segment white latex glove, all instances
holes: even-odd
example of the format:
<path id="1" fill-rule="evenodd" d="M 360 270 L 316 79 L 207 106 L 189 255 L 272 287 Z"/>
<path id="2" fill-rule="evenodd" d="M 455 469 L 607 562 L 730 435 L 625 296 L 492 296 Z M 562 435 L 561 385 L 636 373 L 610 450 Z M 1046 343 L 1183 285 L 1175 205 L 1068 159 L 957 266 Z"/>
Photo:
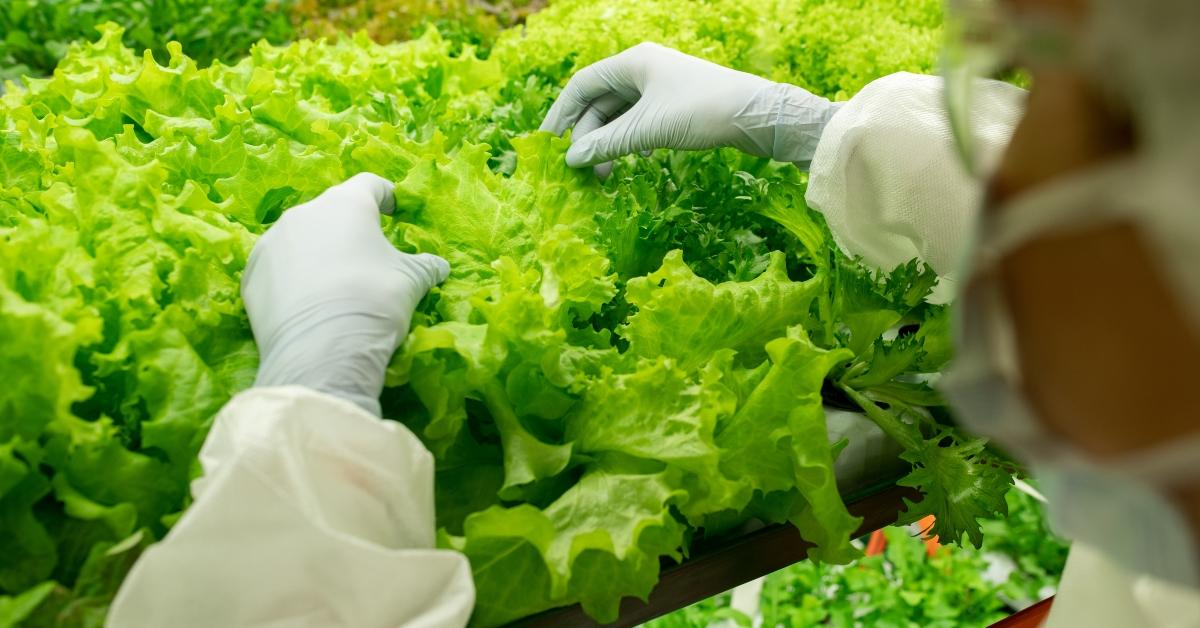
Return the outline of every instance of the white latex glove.
<path id="1" fill-rule="evenodd" d="M 396 250 L 381 232 L 379 214 L 394 210 L 393 184 L 375 174 L 361 173 L 331 188 L 309 202 L 291 209 L 255 244 L 242 279 L 242 295 L 261 357 L 256 386 L 300 385 L 347 399 L 376 415 L 380 414 L 379 398 L 383 385 L 386 365 L 408 331 L 414 309 L 427 290 L 447 277 L 450 267 L 444 259 L 430 254 L 409 255 Z"/>
<path id="2" fill-rule="evenodd" d="M 597 173 L 605 177 L 611 169 L 610 160 L 634 152 L 665 148 L 696 150 L 730 146 L 760 157 L 792 162 L 805 169 L 810 161 L 825 125 L 839 105 L 794 86 L 775 82 L 724 67 L 654 43 L 643 43 L 580 70 L 566 85 L 540 127 L 559 136 L 573 126 L 572 143 L 565 160 L 572 167 L 597 166 Z"/>

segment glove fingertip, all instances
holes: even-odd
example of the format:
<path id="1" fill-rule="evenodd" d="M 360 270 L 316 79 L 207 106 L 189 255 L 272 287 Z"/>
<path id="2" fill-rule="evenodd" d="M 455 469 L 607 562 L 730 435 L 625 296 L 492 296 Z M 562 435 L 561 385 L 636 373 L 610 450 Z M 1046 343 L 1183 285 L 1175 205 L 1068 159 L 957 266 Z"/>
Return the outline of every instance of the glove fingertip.
<path id="1" fill-rule="evenodd" d="M 426 253 L 422 253 L 417 256 L 428 275 L 431 281 L 431 285 L 436 285 L 441 283 L 446 280 L 450 272 L 450 266 L 447 260 L 437 255 Z"/>
<path id="2" fill-rule="evenodd" d="M 604 162 L 593 167 L 596 176 L 602 181 L 606 180 L 611 175 L 613 168 L 613 162 Z"/>
<path id="3" fill-rule="evenodd" d="M 564 131 L 558 128 L 560 124 L 557 116 L 556 116 L 554 111 L 550 111 L 540 125 L 538 130 L 542 132 L 547 132 L 560 137 Z"/>
<path id="4" fill-rule="evenodd" d="M 394 191 L 395 183 L 372 172 L 361 172 L 348 179 L 343 185 L 350 189 L 359 189 L 366 193 L 375 202 L 379 212 L 390 215 L 394 212 L 395 206 Z"/>
<path id="5" fill-rule="evenodd" d="M 580 168 L 594 165 L 595 149 L 595 141 L 590 139 L 585 136 L 576 141 L 571 144 L 566 153 L 566 162 L 568 166 L 575 168 Z"/>

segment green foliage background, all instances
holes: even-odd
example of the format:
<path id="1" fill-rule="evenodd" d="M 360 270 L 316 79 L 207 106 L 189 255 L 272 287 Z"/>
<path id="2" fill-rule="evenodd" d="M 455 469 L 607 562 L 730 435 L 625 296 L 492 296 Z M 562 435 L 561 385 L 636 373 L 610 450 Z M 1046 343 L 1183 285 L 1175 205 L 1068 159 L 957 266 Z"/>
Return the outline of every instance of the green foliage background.
<path id="1" fill-rule="evenodd" d="M 162 64 L 168 60 L 166 45 L 168 41 L 179 41 L 198 64 L 207 65 L 216 60 L 231 62 L 241 58 L 252 44 L 263 38 L 277 44 L 293 39 L 293 29 L 280 4 L 292 0 L 5 0 L 0 6 L 0 79 L 15 79 L 24 75 L 41 76 L 49 74 L 66 52 L 69 44 L 78 39 L 93 40 L 97 37 L 97 26 L 110 21 L 124 26 L 124 43 L 136 51 L 149 50 Z"/>
<path id="2" fill-rule="evenodd" d="M 503 27 L 515 25 L 546 4 L 541 0 L 7 0 L 0 4 L 0 80 L 50 74 L 73 40 L 96 40 L 98 25 L 111 21 L 125 28 L 123 43 L 137 53 L 149 49 L 160 64 L 168 62 L 167 41 L 179 41 L 188 55 L 202 68 L 215 61 L 230 63 L 242 58 L 260 39 L 277 44 L 303 38 L 332 38 L 362 30 L 378 44 L 417 38 L 431 25 L 457 45 L 469 44 L 485 54 Z"/>

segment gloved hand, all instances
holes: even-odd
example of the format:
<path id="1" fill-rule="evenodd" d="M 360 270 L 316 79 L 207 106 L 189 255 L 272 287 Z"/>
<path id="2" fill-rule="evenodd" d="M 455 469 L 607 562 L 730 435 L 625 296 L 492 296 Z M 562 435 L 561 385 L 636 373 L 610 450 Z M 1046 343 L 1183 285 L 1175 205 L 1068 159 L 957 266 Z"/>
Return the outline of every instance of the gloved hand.
<path id="1" fill-rule="evenodd" d="M 643 43 L 582 69 L 568 82 L 540 127 L 557 135 L 574 126 L 572 144 L 565 159 L 571 167 L 598 165 L 597 174 L 607 176 L 612 159 L 638 151 L 666 148 L 694 150 L 730 146 L 757 156 L 792 162 L 806 169 L 825 125 L 839 105 L 796 87 L 737 71 L 652 43 Z"/>
<path id="2" fill-rule="evenodd" d="M 447 277 L 450 267 L 444 259 L 430 254 L 409 255 L 396 250 L 382 233 L 378 215 L 394 209 L 393 184 L 373 174 L 361 173 L 331 188 L 309 202 L 289 210 L 254 246 L 242 279 L 242 295 L 261 357 L 256 386 L 297 384 L 342 397 L 377 415 L 386 365 L 408 331 L 414 309 L 427 290 Z"/>

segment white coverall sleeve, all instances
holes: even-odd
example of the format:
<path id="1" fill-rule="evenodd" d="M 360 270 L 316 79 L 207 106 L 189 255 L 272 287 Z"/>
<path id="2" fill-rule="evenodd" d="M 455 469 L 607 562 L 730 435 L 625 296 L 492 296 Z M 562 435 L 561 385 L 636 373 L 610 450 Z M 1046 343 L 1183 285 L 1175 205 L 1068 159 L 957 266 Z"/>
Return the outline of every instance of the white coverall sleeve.
<path id="1" fill-rule="evenodd" d="M 871 82 L 833 114 L 824 129 L 811 164 L 807 203 L 823 214 L 839 246 L 852 255 L 860 255 L 871 264 L 889 270 L 916 257 L 928 264 L 942 279 L 935 297 L 944 302 L 953 292 L 953 283 L 976 222 L 981 201 L 981 190 L 958 160 L 945 108 L 941 78 L 899 72 Z M 972 113 L 972 127 L 978 132 L 984 165 L 998 160 L 1023 110 L 1025 91 L 1003 82 L 981 80 L 976 87 L 976 106 Z"/>
<path id="2" fill-rule="evenodd" d="M 457 552 L 435 549 L 433 457 L 405 426 L 376 417 L 347 401 L 301 387 L 254 388 L 235 397 L 220 411 L 199 456 L 205 474 L 191 486 L 195 501 L 161 543 L 149 548 L 134 566 L 117 595 L 107 621 L 112 628 L 160 626 L 189 627 L 446 627 L 466 625 L 475 601 L 469 561 Z"/>

